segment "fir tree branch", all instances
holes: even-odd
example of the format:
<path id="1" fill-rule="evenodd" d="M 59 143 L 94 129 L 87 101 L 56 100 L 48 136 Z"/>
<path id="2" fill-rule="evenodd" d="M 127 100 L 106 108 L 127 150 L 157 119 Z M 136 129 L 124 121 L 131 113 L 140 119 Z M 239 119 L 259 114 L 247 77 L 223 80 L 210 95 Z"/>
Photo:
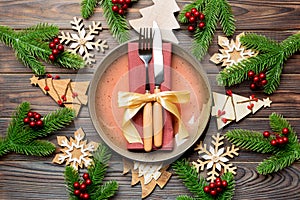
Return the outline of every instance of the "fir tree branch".
<path id="1" fill-rule="evenodd" d="M 244 46 L 248 49 L 254 49 L 260 52 L 261 53 L 265 53 L 273 51 L 277 51 L 281 48 L 279 44 L 275 41 L 268 38 L 266 36 L 250 33 L 246 35 L 248 36 L 246 37 L 241 37 L 240 40 L 243 45 Z"/>
<path id="2" fill-rule="evenodd" d="M 184 185 L 198 198 L 202 198 L 205 197 L 205 192 L 204 194 L 203 187 L 204 187 L 206 183 L 205 179 L 201 177 L 199 179 L 199 176 L 195 168 L 191 166 L 190 165 L 188 161 L 184 159 L 180 160 L 177 160 L 172 166 L 175 171 L 175 172 L 179 177 L 179 178 L 183 180 Z"/>
<path id="3" fill-rule="evenodd" d="M 74 185 L 73 187 L 74 182 L 79 182 L 80 180 L 79 174 L 77 170 L 70 166 L 66 166 L 64 174 L 65 178 L 65 182 L 67 186 L 67 190 L 69 193 L 70 197 L 75 198 L 73 199 L 77 199 L 76 195 L 75 197 L 73 190 L 74 192 Z"/>
<path id="4" fill-rule="evenodd" d="M 107 23 L 112 34 L 117 40 L 120 43 L 127 42 L 125 41 L 129 40 L 129 26 L 126 19 L 122 16 L 112 11 L 112 9 L 111 9 L 113 5 L 111 1 L 104 0 L 100 0 L 99 3 L 103 10 L 103 14 L 106 19 Z"/>
<path id="5" fill-rule="evenodd" d="M 101 0 L 83 0 L 81 3 L 81 14 L 84 19 L 88 19 L 90 17 L 94 14 L 94 11 L 97 5 L 97 3 Z"/>
<path id="6" fill-rule="evenodd" d="M 8 153 L 9 151 L 7 145 L 8 147 L 7 143 L 8 144 L 6 141 L 0 138 L 0 157 Z"/>
<path id="7" fill-rule="evenodd" d="M 254 131 L 245 130 L 239 129 L 233 129 L 235 130 L 228 131 L 225 136 L 230 142 L 239 147 L 257 152 L 264 153 L 268 153 L 273 152 L 277 150 L 277 148 L 271 145 L 269 140 L 268 139 L 263 137 L 262 133 Z"/>
<path id="8" fill-rule="evenodd" d="M 234 195 L 235 185 L 234 177 L 232 173 L 226 173 L 221 176 L 222 181 L 223 180 L 226 180 L 228 184 L 228 187 L 227 185 L 226 190 L 217 196 L 217 200 L 227 200 L 232 199 Z"/>
<path id="9" fill-rule="evenodd" d="M 28 28 L 24 30 L 17 32 L 13 31 L 10 27 L 0 26 L 0 41 L 14 49 L 16 53 L 16 57 L 27 67 L 31 68 L 33 72 L 37 75 L 44 75 L 46 72 L 45 67 L 39 60 L 50 63 L 49 56 L 52 53 L 49 47 L 47 42 L 42 40 L 48 40 L 58 35 L 59 29 L 55 26 L 42 23 Z M 84 61 L 80 56 L 76 55 L 70 55 L 70 53 L 62 53 L 54 64 L 58 64 L 61 66 L 74 69 L 78 69 L 84 67 Z"/>
<path id="10" fill-rule="evenodd" d="M 219 13 L 220 19 L 220 24 L 222 28 L 225 35 L 230 36 L 234 34 L 236 28 L 235 25 L 235 21 L 234 16 L 232 13 L 231 7 L 227 1 L 228 0 L 223 0 L 225 1 L 219 1 L 219 6 L 218 4 L 220 15 Z"/>
<path id="11" fill-rule="evenodd" d="M 29 143 L 24 143 L 18 144 L 14 143 L 10 143 L 9 148 L 10 150 L 20 154 L 30 155 L 37 156 L 47 156 L 51 154 L 55 151 L 55 145 L 52 143 L 47 141 L 37 140 L 36 140 Z"/>
<path id="12" fill-rule="evenodd" d="M 100 200 L 106 200 L 113 196 L 117 192 L 118 188 L 118 183 L 115 181 L 110 181 L 105 183 L 104 183 L 98 191 L 94 194 L 94 196 L 93 194 L 91 199 Z"/>
<path id="13" fill-rule="evenodd" d="M 284 54 L 284 61 L 288 58 L 294 54 L 298 51 L 300 50 L 300 32 L 298 32 L 295 34 L 290 36 L 286 39 L 283 42 L 282 40 L 281 46 L 283 50 Z"/>
<path id="14" fill-rule="evenodd" d="M 176 200 L 197 200 L 194 198 L 190 197 L 186 195 L 181 195 L 177 197 L 176 196 Z"/>

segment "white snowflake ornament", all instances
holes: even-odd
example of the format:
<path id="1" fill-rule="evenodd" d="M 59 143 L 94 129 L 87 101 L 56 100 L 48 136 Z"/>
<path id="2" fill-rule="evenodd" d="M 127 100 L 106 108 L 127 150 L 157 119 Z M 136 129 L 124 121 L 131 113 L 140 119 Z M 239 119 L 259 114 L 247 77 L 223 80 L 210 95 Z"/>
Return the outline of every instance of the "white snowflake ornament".
<path id="1" fill-rule="evenodd" d="M 222 63 L 223 68 L 224 67 L 231 66 L 243 60 L 254 56 L 258 54 L 250 49 L 247 50 L 244 46 L 242 46 L 239 38 L 245 34 L 243 32 L 236 37 L 236 41 L 234 42 L 233 40 L 229 41 L 227 37 L 218 36 L 218 44 L 224 49 L 219 49 L 220 53 L 216 53 L 211 57 L 210 61 L 214 62 L 214 63 L 218 64 Z"/>
<path id="2" fill-rule="evenodd" d="M 91 142 L 87 144 L 86 140 L 83 141 L 85 134 L 82 129 L 83 128 L 79 128 L 74 134 L 74 139 L 71 137 L 69 141 L 65 136 L 58 136 L 57 138 L 58 144 L 62 147 L 64 147 L 59 150 L 63 153 L 56 154 L 56 155 L 52 162 L 59 164 L 66 162 L 66 165 L 69 165 L 73 167 L 78 170 L 78 167 L 83 168 L 84 166 L 87 167 L 91 165 L 92 164 L 91 153 L 92 152 L 96 150 L 98 146 L 98 143 L 92 142 Z"/>
<path id="3" fill-rule="evenodd" d="M 192 163 L 196 168 L 198 172 L 204 170 L 206 165 L 207 172 L 208 170 L 207 176 L 207 180 L 211 182 L 213 182 L 220 174 L 222 171 L 223 173 L 230 172 L 236 174 L 235 170 L 236 172 L 237 167 L 233 166 L 233 164 L 227 162 L 229 161 L 228 157 L 232 158 L 239 155 L 238 152 L 239 148 L 235 148 L 234 144 L 230 147 L 226 147 L 228 148 L 220 147 L 224 144 L 223 139 L 224 141 L 224 136 L 220 136 L 219 132 L 216 136 L 212 136 L 213 140 L 212 143 L 215 147 L 211 146 L 210 147 L 208 151 L 205 143 L 203 146 L 202 142 L 195 148 L 202 159 L 198 159 L 197 162 L 192 162 Z"/>
<path id="4" fill-rule="evenodd" d="M 70 44 L 70 48 L 74 50 L 69 50 L 73 53 L 77 53 L 77 52 L 82 56 L 85 61 L 86 64 L 89 65 L 93 63 L 95 63 L 94 54 L 89 53 L 89 50 L 93 50 L 94 48 L 98 51 L 105 52 L 105 51 L 108 47 L 106 40 L 102 40 L 98 39 L 97 41 L 94 41 L 94 37 L 100 33 L 101 30 L 102 32 L 102 27 L 100 22 L 92 22 L 92 25 L 89 25 L 89 32 L 86 32 L 85 27 L 83 23 L 83 19 L 78 18 L 74 17 L 74 21 L 71 21 L 72 29 L 78 33 L 76 34 L 75 34 L 67 32 L 61 32 L 61 35 L 59 36 L 60 42 L 65 44 L 68 45 Z"/>

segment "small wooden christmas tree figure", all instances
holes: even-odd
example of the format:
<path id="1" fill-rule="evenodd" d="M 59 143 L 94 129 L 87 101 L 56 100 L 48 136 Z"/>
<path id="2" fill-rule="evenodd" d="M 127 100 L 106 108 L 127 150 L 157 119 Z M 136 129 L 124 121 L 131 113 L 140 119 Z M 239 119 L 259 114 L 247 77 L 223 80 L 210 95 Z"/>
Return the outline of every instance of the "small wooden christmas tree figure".
<path id="1" fill-rule="evenodd" d="M 155 4 L 151 6 L 146 8 L 140 9 L 140 13 L 141 13 L 143 17 L 139 19 L 130 20 L 129 22 L 132 27 L 137 31 L 142 27 L 152 27 L 153 23 L 153 21 L 156 21 L 161 30 L 162 36 L 162 38 L 170 41 L 175 43 L 179 43 L 176 37 L 172 31 L 172 29 L 176 29 L 180 28 L 180 26 L 177 21 L 173 13 L 176 12 L 180 11 L 180 9 L 177 4 L 175 0 L 153 0 L 154 3 Z"/>
<path id="2" fill-rule="evenodd" d="M 42 90 L 45 94 L 49 94 L 57 103 L 60 106 L 64 106 L 75 110 L 77 116 L 81 107 L 81 105 L 86 105 L 88 100 L 86 93 L 90 82 L 89 81 L 85 82 L 72 82 L 71 79 L 62 79 L 60 80 L 58 76 L 54 77 L 50 76 L 52 75 L 47 75 L 47 78 L 41 79 L 37 78 L 39 77 L 34 76 L 30 78 L 31 84 L 32 84 L 36 86 L 38 85 Z"/>

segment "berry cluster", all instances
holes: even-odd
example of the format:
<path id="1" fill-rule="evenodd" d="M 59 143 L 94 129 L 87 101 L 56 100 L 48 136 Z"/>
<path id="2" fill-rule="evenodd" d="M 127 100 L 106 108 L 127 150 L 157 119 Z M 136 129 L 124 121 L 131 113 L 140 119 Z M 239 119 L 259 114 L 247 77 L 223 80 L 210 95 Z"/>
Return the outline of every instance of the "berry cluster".
<path id="1" fill-rule="evenodd" d="M 78 197 L 80 198 L 78 199 L 89 199 L 90 197 L 90 196 L 87 192 L 87 186 L 88 186 L 92 184 L 92 182 L 89 177 L 89 174 L 88 173 L 84 173 L 82 177 L 83 177 L 84 181 L 80 184 L 79 182 L 74 182 L 73 187 L 74 185 L 74 195 Z"/>
<path id="2" fill-rule="evenodd" d="M 222 180 L 222 179 L 218 177 L 214 182 L 212 182 L 208 185 L 203 188 L 204 192 L 209 194 L 213 196 L 216 196 L 224 190 L 228 185 L 227 181 L 226 180 Z"/>
<path id="3" fill-rule="evenodd" d="M 287 128 L 283 128 L 281 134 L 281 135 L 277 133 L 272 133 L 275 135 L 275 139 L 273 136 L 270 142 L 271 145 L 274 146 L 281 146 L 287 144 L 289 140 L 287 136 L 289 132 L 289 129 Z M 268 131 L 264 131 L 263 134 L 264 137 L 269 138 L 271 135 L 272 134 Z"/>
<path id="4" fill-rule="evenodd" d="M 23 122 L 26 124 L 30 124 L 28 125 L 32 128 L 42 128 L 43 126 L 42 116 L 38 113 L 37 112 L 33 112 L 29 111 L 27 114 L 27 115 L 23 120 Z"/>
<path id="5" fill-rule="evenodd" d="M 248 78 L 252 79 L 253 82 L 250 84 L 250 88 L 251 90 L 255 90 L 260 88 L 266 85 L 269 82 L 266 79 L 266 74 L 263 72 L 258 73 L 260 74 L 255 74 L 255 72 L 251 70 L 249 71 L 248 72 Z"/>
<path id="6" fill-rule="evenodd" d="M 56 59 L 57 55 L 64 51 L 64 47 L 60 42 L 59 38 L 55 37 L 52 42 L 49 43 L 49 48 L 52 49 L 52 53 L 49 55 L 49 59 L 52 61 L 54 61 Z"/>
<path id="7" fill-rule="evenodd" d="M 125 9 L 126 11 L 129 6 L 130 8 L 131 0 L 111 0 L 112 4 L 113 4 L 112 8 L 112 12 L 113 11 L 119 14 L 120 15 L 124 15 L 125 11 Z"/>
<path id="8" fill-rule="evenodd" d="M 205 15 L 203 13 L 199 12 L 196 8 L 192 8 L 190 12 L 186 12 L 185 15 L 185 16 L 188 20 L 190 24 L 188 27 L 188 31 L 192 32 L 196 30 L 197 27 L 200 27 L 198 28 L 203 29 L 205 26 L 205 21 L 204 23 Z M 200 22 L 198 24 L 198 20 L 199 18 Z"/>

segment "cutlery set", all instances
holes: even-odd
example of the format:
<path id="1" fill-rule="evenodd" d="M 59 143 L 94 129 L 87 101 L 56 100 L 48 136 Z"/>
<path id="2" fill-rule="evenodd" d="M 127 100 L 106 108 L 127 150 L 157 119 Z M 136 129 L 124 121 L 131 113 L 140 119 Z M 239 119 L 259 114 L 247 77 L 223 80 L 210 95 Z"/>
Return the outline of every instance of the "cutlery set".
<path id="1" fill-rule="evenodd" d="M 154 70 L 155 86 L 154 93 L 160 93 L 160 86 L 164 80 L 164 71 L 162 47 L 162 40 L 160 30 L 156 22 L 154 20 L 153 24 L 153 28 L 142 28 L 140 29 L 138 45 L 138 52 L 140 59 L 144 62 L 146 74 L 146 79 L 145 88 L 146 94 L 150 94 L 149 68 L 149 62 L 154 58 Z M 153 143 L 156 148 L 160 148 L 162 146 L 163 134 L 163 110 L 161 104 L 155 101 L 153 104 L 150 102 L 146 103 L 143 109 L 143 123 L 144 145 L 144 151 L 148 152 L 152 150 Z"/>

